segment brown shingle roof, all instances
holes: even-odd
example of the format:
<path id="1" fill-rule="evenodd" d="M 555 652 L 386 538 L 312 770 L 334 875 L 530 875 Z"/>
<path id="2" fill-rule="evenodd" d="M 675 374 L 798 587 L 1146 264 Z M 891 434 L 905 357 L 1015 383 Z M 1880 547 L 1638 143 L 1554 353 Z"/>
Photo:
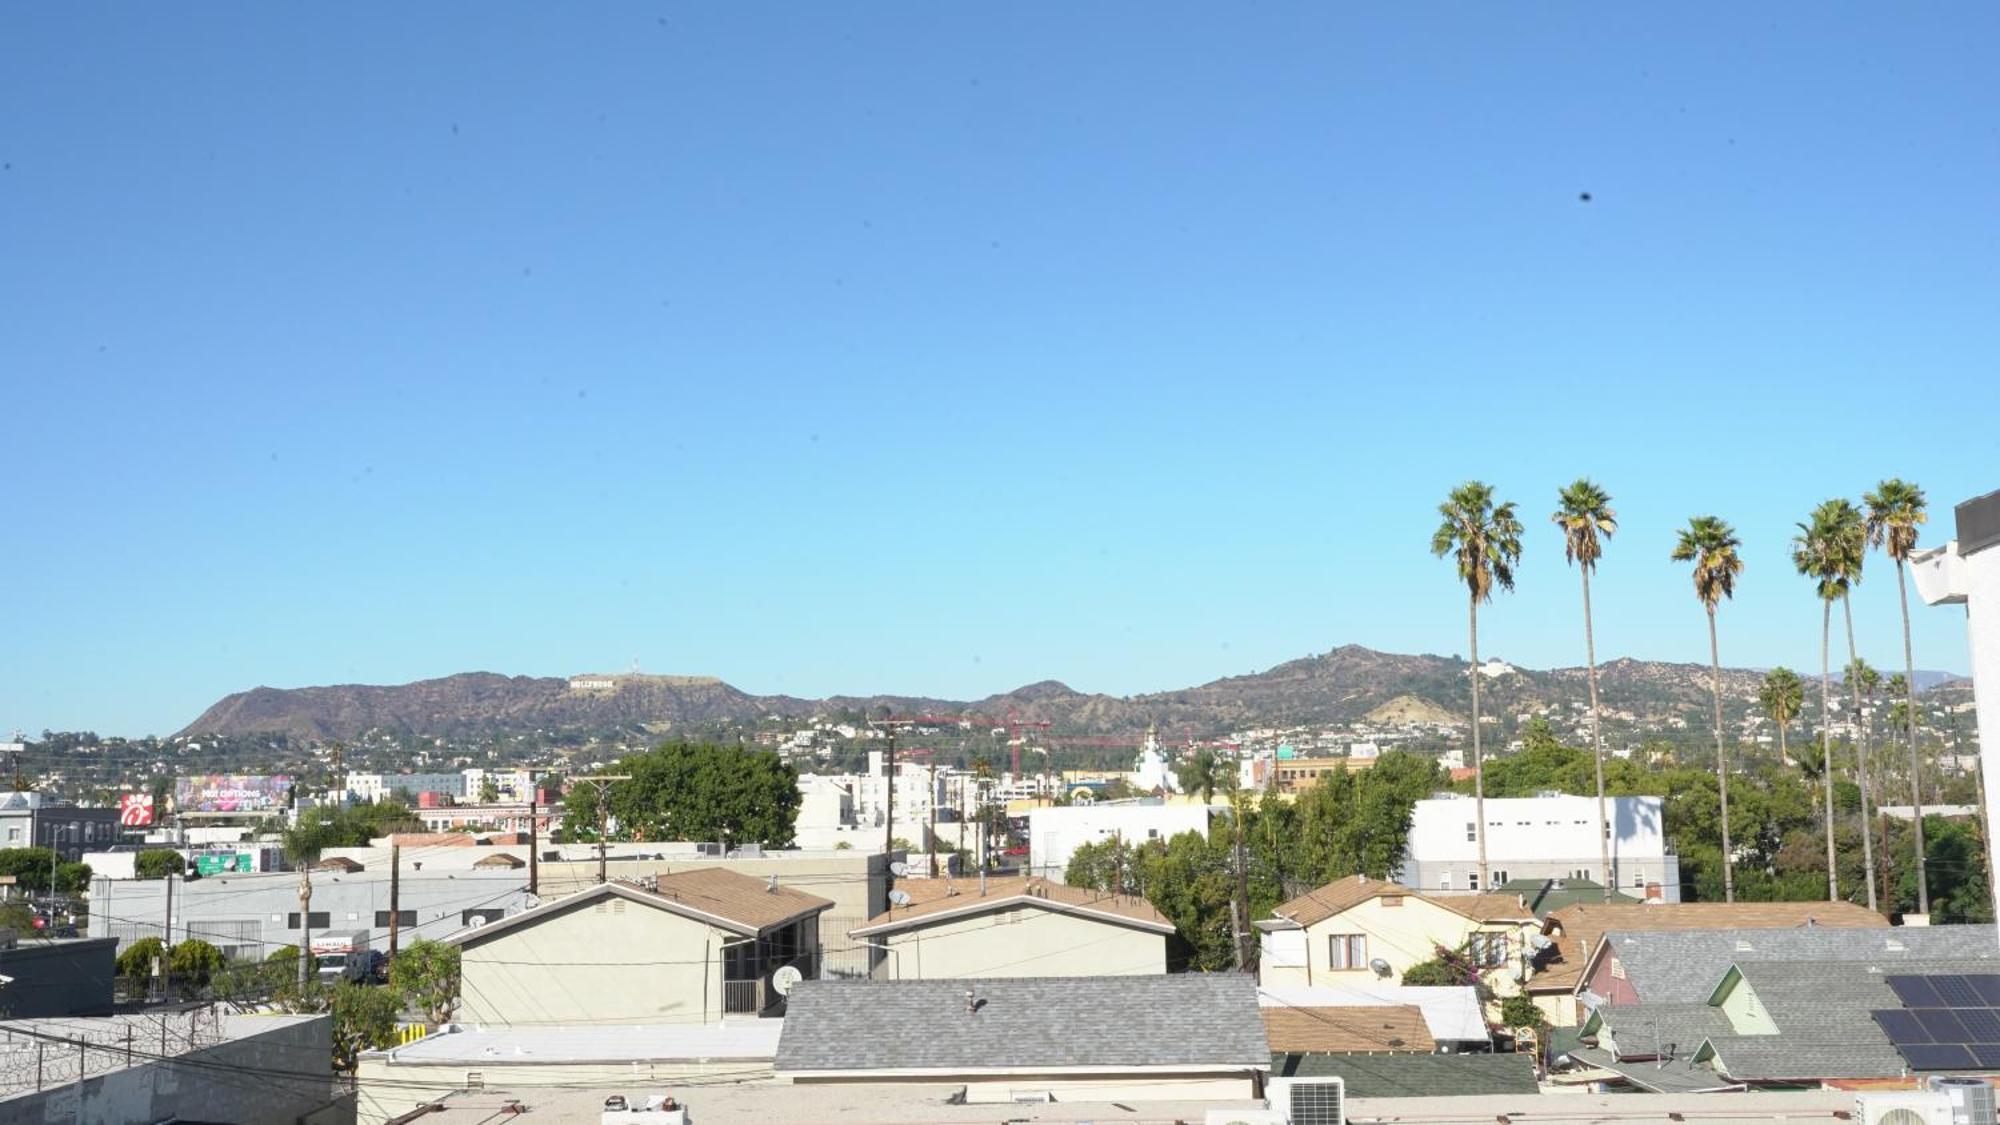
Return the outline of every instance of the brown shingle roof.
<path id="1" fill-rule="evenodd" d="M 1605 932 L 1788 928 L 1807 925 L 1852 928 L 1889 927 L 1889 918 L 1852 902 L 1795 902 L 1639 904 L 1579 904 L 1550 912 L 1543 929 L 1555 943 L 1557 960 L 1532 978 L 1527 987 L 1530 992 L 1570 991 L 1580 982 L 1589 958 Z"/>
<path id="2" fill-rule="evenodd" d="M 783 886 L 773 888 L 768 881 L 720 868 L 701 868 L 660 876 L 651 887 L 614 879 L 475 929 L 464 930 L 445 940 L 465 947 L 484 942 L 503 933 L 612 896 L 705 921 L 746 936 L 754 936 L 835 906 L 832 901 Z"/>
<path id="3" fill-rule="evenodd" d="M 398 832 L 389 834 L 387 842 L 392 845 L 399 845 L 406 848 L 459 847 L 473 847 L 477 843 L 469 833 Z"/>
<path id="4" fill-rule="evenodd" d="M 1480 922 L 1533 922 L 1536 918 L 1517 895 L 1496 894 L 1425 895 L 1397 883 L 1357 875 L 1341 878 L 1275 907 L 1274 913 L 1307 928 L 1372 899 L 1387 895 L 1400 895 L 1414 897 Z"/>
<path id="5" fill-rule="evenodd" d="M 1420 1010 L 1416 1005 L 1383 1005 L 1377 1006 L 1307 1007 L 1265 1007 L 1261 1010 L 1271 1051 L 1282 1053 L 1347 1052 L 1432 1052 L 1436 1045 Z"/>
<path id="6" fill-rule="evenodd" d="M 509 853 L 497 852 L 480 859 L 473 864 L 473 868 L 482 869 L 505 868 L 503 869 L 518 869 L 526 866 L 526 861 Z"/>
<path id="7" fill-rule="evenodd" d="M 1023 905 L 1030 905 L 1067 913 L 1101 917 L 1105 920 L 1169 934 L 1175 926 L 1142 897 L 1109 894 L 1054 882 L 1040 877 L 988 878 L 983 897 L 977 877 L 957 880 L 898 880 L 896 888 L 910 894 L 913 901 L 908 906 L 895 906 L 870 918 L 865 925 L 849 932 L 854 936 L 896 931 L 921 921 Z"/>

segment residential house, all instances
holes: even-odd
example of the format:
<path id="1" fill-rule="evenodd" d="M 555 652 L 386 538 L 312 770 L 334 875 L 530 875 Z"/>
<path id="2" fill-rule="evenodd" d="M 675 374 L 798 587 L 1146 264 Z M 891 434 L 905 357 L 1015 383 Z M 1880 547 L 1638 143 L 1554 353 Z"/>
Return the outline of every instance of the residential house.
<path id="1" fill-rule="evenodd" d="M 1412 808 L 1408 852 L 1396 878 L 1408 885 L 1427 891 L 1491 890 L 1518 879 L 1592 881 L 1603 887 L 1608 877 L 1602 870 L 1604 841 L 1609 841 L 1612 868 L 1607 882 L 1639 898 L 1677 903 L 1680 898 L 1679 860 L 1664 832 L 1664 798 L 1653 796 L 1608 798 L 1608 820 L 1600 831 L 1597 798 L 1550 792 L 1527 798 L 1490 798 L 1485 801 L 1485 857 L 1490 886 L 1479 885 L 1480 856 L 1474 799 L 1455 793 L 1417 801 Z"/>
<path id="2" fill-rule="evenodd" d="M 909 903 L 891 907 L 848 935 L 885 953 L 876 975 L 892 979 L 929 979 L 1141 975 L 1168 971 L 1168 946 L 1176 927 L 1143 898 L 1105 893 L 1034 877 L 901 881 L 896 886 Z"/>
<path id="3" fill-rule="evenodd" d="M 774 1067 L 780 1082 L 863 1082 L 961 1085 L 965 1102 L 1013 1102 L 1024 1097 L 1066 1101 L 1129 1102 L 1168 1099 L 1246 1099 L 1256 1095 L 1271 1060 L 1253 979 L 1237 974 L 1179 974 L 1131 977 L 924 981 L 807 981 L 794 988 Z"/>
<path id="4" fill-rule="evenodd" d="M 477 1024 L 663 1024 L 717 1021 L 726 1013 L 766 1015 L 782 1013 L 785 997 L 773 974 L 788 966 L 804 978 L 818 976 L 819 918 L 834 905 L 830 900 L 726 870 L 710 868 L 660 876 L 644 885 L 613 880 L 453 937 L 461 952 L 460 1019 Z"/>
<path id="5" fill-rule="evenodd" d="M 1812 926 L 1843 928 L 1888 928 L 1888 918 L 1859 905 L 1842 902 L 1765 902 L 1761 903 L 1577 904 L 1552 911 L 1543 922 L 1541 941 L 1534 942 L 1533 973 L 1523 990 L 1534 999 L 1553 1027 L 1575 1027 L 1587 1013 L 1579 1001 L 1588 962 L 1606 931 L 1647 932 L 1702 930 L 1765 930 Z"/>

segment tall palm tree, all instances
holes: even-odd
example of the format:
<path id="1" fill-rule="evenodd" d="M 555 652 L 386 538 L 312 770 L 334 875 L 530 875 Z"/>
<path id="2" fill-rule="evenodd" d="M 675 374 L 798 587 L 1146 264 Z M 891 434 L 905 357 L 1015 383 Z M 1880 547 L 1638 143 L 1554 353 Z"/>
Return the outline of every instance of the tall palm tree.
<path id="1" fill-rule="evenodd" d="M 1787 743 L 1788 724 L 1797 716 L 1803 701 L 1803 685 L 1796 673 L 1784 666 L 1778 666 L 1768 672 L 1759 691 L 1759 704 L 1777 727 L 1781 762 L 1784 766 L 1791 764 Z"/>
<path id="2" fill-rule="evenodd" d="M 1854 721 L 1858 746 L 1866 749 L 1873 735 L 1872 714 L 1874 699 L 1881 686 L 1881 676 L 1865 660 L 1854 657 L 1844 671 L 1844 686 L 1853 701 Z M 1874 779 L 1867 771 L 1865 753 L 1858 759 L 1864 831 L 1864 853 L 1868 855 L 1871 882 L 1875 882 L 1872 838 L 1879 818 L 1879 795 L 1874 793 Z M 1885 857 L 1879 883 L 1882 893 L 1887 894 L 1889 884 L 1887 862 Z M 1871 795 L 1878 811 L 1873 818 L 1868 812 Z M 1871 910 L 1876 905 L 1871 898 Z"/>
<path id="3" fill-rule="evenodd" d="M 1598 683 L 1594 654 L 1594 634 L 1589 580 L 1603 551 L 1603 541 L 1612 538 L 1617 530 L 1616 513 L 1611 507 L 1609 494 L 1589 479 L 1581 478 L 1559 491 L 1559 506 L 1550 518 L 1564 533 L 1567 560 L 1578 567 L 1582 585 L 1592 746 L 1594 755 L 1604 900 L 1612 901 L 1617 883 L 1612 866 L 1600 723 Z"/>
<path id="4" fill-rule="evenodd" d="M 1432 537 L 1431 550 L 1436 557 L 1454 556 L 1458 576 L 1466 585 L 1469 597 L 1470 667 L 1478 872 L 1481 891 L 1490 889 L 1483 798 L 1483 758 L 1481 742 L 1477 611 L 1481 603 L 1490 600 L 1494 587 L 1511 591 L 1514 584 L 1513 569 L 1520 557 L 1522 528 L 1512 501 L 1495 503 L 1492 487 L 1479 481 L 1469 481 L 1454 489 L 1438 509 L 1443 521 Z"/>
<path id="5" fill-rule="evenodd" d="M 1733 596 L 1734 579 L 1744 567 L 1738 551 L 1741 544 L 1729 523 L 1711 515 L 1691 518 L 1689 526 L 1681 531 L 1670 557 L 1673 561 L 1694 563 L 1693 579 L 1695 591 L 1706 611 L 1711 643 L 1712 679 L 1725 901 L 1734 902 L 1733 863 L 1728 817 L 1727 765 L 1722 716 L 1722 693 L 1716 619 L 1718 601 Z"/>
<path id="6" fill-rule="evenodd" d="M 1808 522 L 1797 524 L 1799 530 L 1790 547 L 1796 572 L 1815 581 L 1816 592 L 1822 602 L 1822 665 L 1820 703 L 1821 751 L 1829 901 L 1840 901 L 1835 838 L 1833 799 L 1834 772 L 1831 737 L 1830 662 L 1831 609 L 1834 601 L 1842 596 L 1846 582 L 1836 507 L 1846 501 L 1828 501 L 1814 510 Z"/>
<path id="7" fill-rule="evenodd" d="M 1920 788 L 1914 688 L 1914 672 L 1905 564 L 1918 541 L 1919 526 L 1927 521 L 1926 498 L 1920 487 L 1893 477 L 1880 483 L 1874 491 L 1863 493 L 1868 544 L 1881 547 L 1896 566 L 1902 613 L 1905 670 L 1901 692 L 1893 692 L 1903 696 L 1910 765 L 1919 913 L 1929 915 L 1929 901 L 1923 817 Z"/>
<path id="8" fill-rule="evenodd" d="M 1834 533 L 1835 554 L 1828 560 L 1838 564 L 1843 580 L 1840 590 L 1850 667 L 1859 663 L 1851 609 L 1851 589 L 1861 581 L 1866 551 L 1865 519 L 1857 507 L 1843 497 L 1822 504 L 1828 524 Z M 1858 681 L 1850 685 L 1849 698 L 1856 751 L 1856 779 L 1859 790 L 1864 858 L 1864 879 L 1869 910 L 1875 910 L 1879 907 L 1873 851 L 1873 822 L 1869 813 L 1868 732 L 1864 723 L 1862 686 Z"/>
<path id="9" fill-rule="evenodd" d="M 292 824 L 281 833 L 281 844 L 284 857 L 296 866 L 299 872 L 300 935 L 299 946 L 300 976 L 299 985 L 302 992 L 310 988 L 312 981 L 313 961 L 310 938 L 311 930 L 312 868 L 330 842 L 331 830 L 324 807 L 311 807 L 300 811 Z"/>

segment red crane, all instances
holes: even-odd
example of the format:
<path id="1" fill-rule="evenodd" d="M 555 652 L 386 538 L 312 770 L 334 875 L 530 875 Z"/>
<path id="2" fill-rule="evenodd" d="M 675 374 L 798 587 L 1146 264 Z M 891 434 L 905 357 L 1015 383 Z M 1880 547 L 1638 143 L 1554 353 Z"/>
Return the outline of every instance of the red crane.
<path id="1" fill-rule="evenodd" d="M 1008 730 L 1011 768 L 1012 775 L 1018 783 L 1022 775 L 1022 748 L 1025 740 L 1020 734 L 1020 729 L 1026 727 L 1047 730 L 1053 725 L 1047 721 L 1018 720 L 1011 715 L 1001 724 Z"/>

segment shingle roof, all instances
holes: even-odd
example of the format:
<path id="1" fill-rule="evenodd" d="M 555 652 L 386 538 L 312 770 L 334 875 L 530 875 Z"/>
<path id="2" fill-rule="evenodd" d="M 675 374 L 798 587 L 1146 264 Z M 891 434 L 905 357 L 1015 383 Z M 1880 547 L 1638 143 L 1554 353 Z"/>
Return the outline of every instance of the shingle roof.
<path id="1" fill-rule="evenodd" d="M 1168 935 L 1176 931 L 1174 925 L 1145 899 L 1134 896 L 1117 895 L 1061 884 L 1040 877 L 987 879 L 985 895 L 980 895 L 978 880 L 959 880 L 947 885 L 945 880 L 899 880 L 896 887 L 909 893 L 915 901 L 909 906 L 897 906 L 870 918 L 866 924 L 849 932 L 856 937 L 892 932 L 923 923 L 1023 905 L 1098 919 Z"/>
<path id="2" fill-rule="evenodd" d="M 1355 875 L 1333 881 L 1279 905 L 1272 913 L 1303 927 L 1309 927 L 1336 916 L 1366 901 L 1387 895 L 1399 895 L 1422 900 L 1480 922 L 1511 921 L 1534 921 L 1535 917 L 1516 894 L 1424 894 L 1396 882 Z"/>
<path id="3" fill-rule="evenodd" d="M 1766 903 L 1580 904 L 1551 912 L 1543 927 L 1555 943 L 1555 954 L 1526 986 L 1530 992 L 1571 991 L 1582 978 L 1588 961 L 1600 938 L 1607 930 L 1632 931 L 1771 929 L 1806 926 L 1888 928 L 1888 918 L 1857 904 L 1842 902 L 1772 902 Z"/>
<path id="4" fill-rule="evenodd" d="M 745 936 L 754 936 L 795 920 L 833 908 L 833 901 L 721 868 L 700 868 L 659 876 L 651 888 L 615 879 L 471 930 L 464 931 L 447 940 L 463 947 L 481 944 L 497 936 L 582 907 L 611 896 L 704 921 Z"/>
<path id="5" fill-rule="evenodd" d="M 1150 976 L 925 981 L 818 980 L 801 982 L 790 994 L 775 1066 L 779 1073 L 874 1072 L 974 1074 L 1023 1068 L 1076 1068 L 1117 1071 L 1154 1067 L 1238 1072 L 1268 1066 L 1269 1049 L 1257 1002 L 1255 977 L 1237 974 L 1177 974 Z M 977 1012 L 967 1013 L 967 992 L 975 997 Z"/>
<path id="6" fill-rule="evenodd" d="M 1705 1002 L 1732 964 L 1754 961 L 1858 961 L 1906 963 L 1915 960 L 2000 958 L 2000 946 L 1990 925 L 1955 925 L 1931 927 L 1900 927 L 1884 930 L 1810 927 L 1789 929 L 1658 932 L 1607 931 L 1605 955 L 1616 955 L 1626 979 L 1643 1003 Z"/>
<path id="7" fill-rule="evenodd" d="M 1276 1053 L 1341 1052 L 1403 1052 L 1430 1053 L 1436 1046 L 1421 1009 L 1414 1005 L 1385 1005 L 1381 1006 L 1307 1007 L 1264 1006 L 1262 1015 L 1271 1050 Z"/>
<path id="8" fill-rule="evenodd" d="M 1274 1054 L 1272 1058 L 1272 1077 L 1341 1077 L 1347 1098 L 1380 1098 L 1499 1094 L 1539 1095 L 1531 1053 L 1475 1053 L 1447 1055 Z"/>

